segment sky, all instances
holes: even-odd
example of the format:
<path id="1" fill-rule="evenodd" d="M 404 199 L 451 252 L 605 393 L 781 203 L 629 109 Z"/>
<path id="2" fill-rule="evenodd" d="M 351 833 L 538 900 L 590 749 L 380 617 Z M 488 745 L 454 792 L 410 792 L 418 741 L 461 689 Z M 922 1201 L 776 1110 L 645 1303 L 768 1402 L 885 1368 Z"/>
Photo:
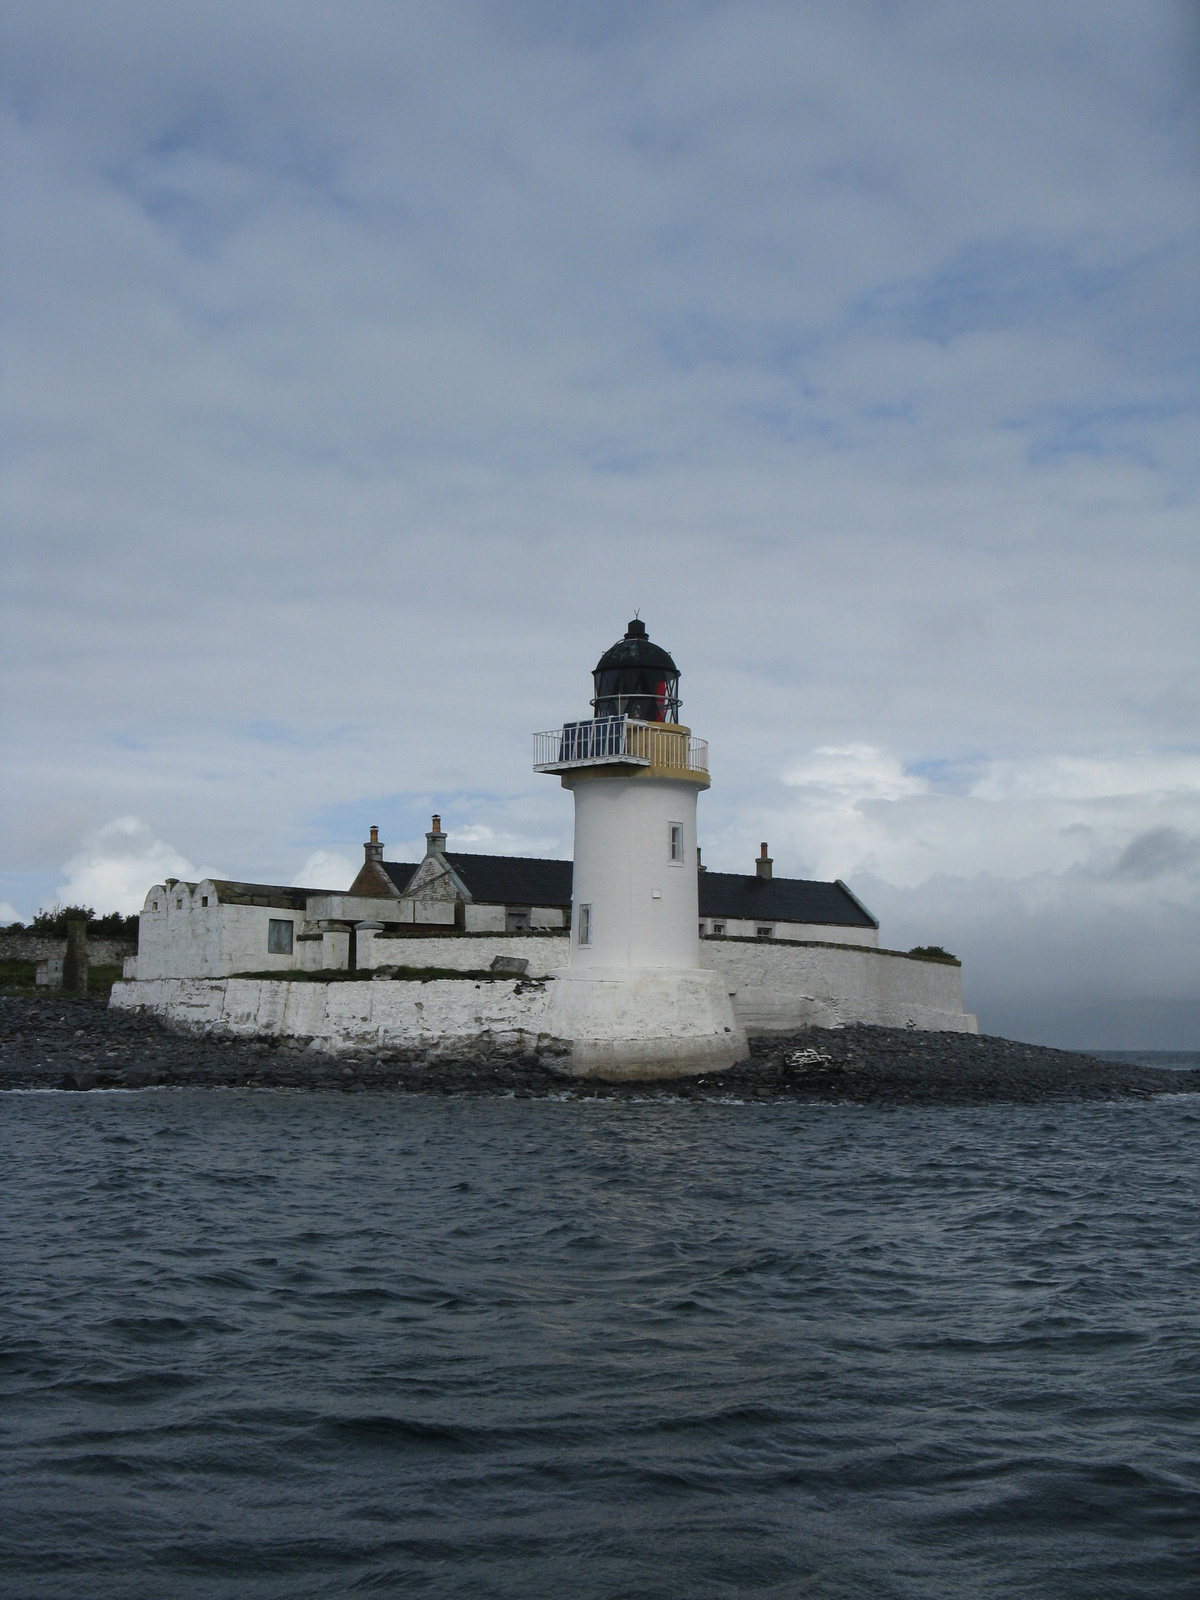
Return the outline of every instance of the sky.
<path id="1" fill-rule="evenodd" d="M 167 873 L 345 886 L 373 822 L 396 859 L 415 859 L 435 808 L 455 848 L 569 856 L 571 797 L 531 768 L 531 733 L 587 711 L 591 668 L 636 611 L 680 665 L 684 720 L 710 741 L 713 787 L 699 802 L 705 863 L 746 872 L 765 838 L 779 874 L 845 879 L 878 915 L 888 947 L 937 942 L 962 957 L 964 998 L 986 1031 L 1076 1047 L 1200 1048 L 1200 7 L 1181 3 L 586 3 L 6 3 L 0 40 L 2 513 L 0 917 L 24 919 L 59 900 L 129 911 Z"/>

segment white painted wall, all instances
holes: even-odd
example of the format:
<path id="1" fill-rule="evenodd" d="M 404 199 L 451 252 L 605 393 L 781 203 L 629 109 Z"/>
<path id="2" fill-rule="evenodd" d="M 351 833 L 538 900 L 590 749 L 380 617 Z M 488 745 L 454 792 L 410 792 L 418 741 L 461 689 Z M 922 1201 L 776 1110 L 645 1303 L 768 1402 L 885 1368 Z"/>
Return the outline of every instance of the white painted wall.
<path id="1" fill-rule="evenodd" d="M 568 964 L 569 946 L 565 933 L 430 936 L 426 938 L 407 936 L 396 938 L 362 929 L 358 935 L 358 965 L 363 970 L 374 970 L 382 966 L 429 967 L 467 971 L 488 969 L 496 956 L 509 956 L 529 961 L 528 976 L 539 978 Z"/>
<path id="2" fill-rule="evenodd" d="M 696 968 L 700 963 L 697 919 L 696 784 L 657 777 L 616 777 L 594 770 L 564 775 L 564 786 L 574 791 L 575 815 L 571 966 L 579 968 Z M 669 857 L 669 825 L 673 821 L 683 826 L 683 860 L 674 864 Z M 579 908 L 591 904 L 591 944 L 578 943 Z"/>
<path id="3" fill-rule="evenodd" d="M 427 982 L 378 980 L 341 982 L 172 978 L 115 983 L 109 1004 L 120 1011 L 146 1009 L 193 1033 L 249 1037 L 288 1037 L 310 1041 L 328 1051 L 391 1047 L 418 1047 L 433 1053 L 492 1048 L 532 1048 L 544 1036 L 547 990 L 504 981 L 439 980 Z"/>
<path id="4" fill-rule="evenodd" d="M 138 978 L 147 979 L 181 976 L 214 977 L 241 971 L 289 971 L 297 965 L 297 936 L 305 926 L 305 913 L 283 908 L 221 904 L 211 879 L 195 884 L 159 884 L 150 890 L 139 919 Z M 293 922 L 293 951 L 290 956 L 268 952 L 269 923 L 273 918 Z"/>
<path id="5" fill-rule="evenodd" d="M 715 939 L 702 943 L 702 962 L 725 977 L 738 1022 L 749 1034 L 792 1033 L 811 1026 L 837 1027 L 858 1023 L 936 1031 L 977 1032 L 976 1018 L 962 1010 L 961 969 L 956 965 L 926 961 L 883 950 L 851 946 L 778 944 L 774 942 Z"/>

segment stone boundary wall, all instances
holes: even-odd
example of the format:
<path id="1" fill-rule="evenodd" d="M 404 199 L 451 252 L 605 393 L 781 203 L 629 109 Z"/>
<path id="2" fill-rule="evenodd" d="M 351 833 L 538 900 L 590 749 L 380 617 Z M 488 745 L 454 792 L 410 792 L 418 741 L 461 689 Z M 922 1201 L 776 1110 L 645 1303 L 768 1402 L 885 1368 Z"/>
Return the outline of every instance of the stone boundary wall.
<path id="1" fill-rule="evenodd" d="M 27 932 L 10 933 L 0 930 L 0 960 L 39 961 L 51 958 L 65 958 L 67 939 Z M 132 940 L 118 938 L 89 936 L 87 940 L 87 958 L 90 965 L 105 966 L 121 966 L 124 958 L 136 952 L 136 945 Z"/>
<path id="2" fill-rule="evenodd" d="M 701 963 L 720 972 L 727 980 L 736 1018 L 750 1036 L 777 1033 L 792 1033 L 811 1027 L 836 1028 L 856 1023 L 931 1031 L 978 1032 L 976 1018 L 962 1010 L 960 964 L 918 958 L 873 947 L 714 938 L 701 941 Z"/>
<path id="3" fill-rule="evenodd" d="M 125 981 L 114 984 L 109 1005 L 116 1010 L 148 1010 L 189 1033 L 217 1036 L 292 1039 L 331 1053 L 388 1048 L 415 1048 L 434 1055 L 493 1050 L 569 1053 L 544 1031 L 549 992 L 545 986 L 505 980 L 384 980 L 327 982 L 281 979 L 214 978 Z"/>

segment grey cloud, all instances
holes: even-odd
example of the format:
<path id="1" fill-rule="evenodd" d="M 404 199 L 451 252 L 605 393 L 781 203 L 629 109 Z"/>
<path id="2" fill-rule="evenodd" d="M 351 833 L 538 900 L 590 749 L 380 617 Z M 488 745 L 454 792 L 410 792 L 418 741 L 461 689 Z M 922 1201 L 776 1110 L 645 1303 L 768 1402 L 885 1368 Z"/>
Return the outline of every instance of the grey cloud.
<path id="1" fill-rule="evenodd" d="M 1200 861 L 1200 839 L 1189 836 L 1174 828 L 1165 826 L 1150 829 L 1136 836 L 1124 849 L 1112 870 L 1113 877 L 1144 883 L 1172 874 L 1189 873 Z"/>

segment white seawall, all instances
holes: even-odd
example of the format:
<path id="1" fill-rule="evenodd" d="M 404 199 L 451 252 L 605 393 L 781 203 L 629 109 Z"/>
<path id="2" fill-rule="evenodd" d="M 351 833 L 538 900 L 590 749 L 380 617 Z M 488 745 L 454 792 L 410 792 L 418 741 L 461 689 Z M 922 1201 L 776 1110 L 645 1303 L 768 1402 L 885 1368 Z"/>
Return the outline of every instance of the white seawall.
<path id="1" fill-rule="evenodd" d="M 957 963 L 927 960 L 870 947 L 709 938 L 701 944 L 701 963 L 719 972 L 726 980 L 737 1022 L 750 1035 L 797 1032 L 809 1027 L 841 1027 L 857 1023 L 932 1031 L 978 1032 L 976 1018 L 962 1010 L 961 969 Z"/>
<path id="2" fill-rule="evenodd" d="M 127 980 L 113 985 L 110 1005 L 121 1010 L 148 1010 L 191 1032 L 239 1037 L 292 1038 L 332 1052 L 390 1047 L 461 1053 L 466 1049 L 531 1049 L 551 1044 L 544 1028 L 548 989 L 505 981 L 438 980 L 418 981 L 386 980 L 323 982 L 258 979 L 216 978 Z"/>

